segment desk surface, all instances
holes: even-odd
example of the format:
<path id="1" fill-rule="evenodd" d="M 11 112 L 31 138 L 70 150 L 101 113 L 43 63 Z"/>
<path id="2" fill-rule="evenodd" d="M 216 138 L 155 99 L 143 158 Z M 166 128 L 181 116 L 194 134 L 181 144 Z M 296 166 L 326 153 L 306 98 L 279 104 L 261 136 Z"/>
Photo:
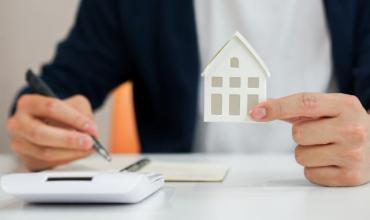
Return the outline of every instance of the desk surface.
<path id="1" fill-rule="evenodd" d="M 91 220 L 112 219 L 156 219 L 160 220 L 205 219 L 254 219 L 326 219 L 333 219 L 337 220 L 344 219 L 370 219 L 370 185 L 348 188 L 335 188 L 321 187 L 311 184 L 305 180 L 301 167 L 296 164 L 293 155 L 260 155 L 252 156 L 222 155 L 157 155 L 150 158 L 171 161 L 201 161 L 220 162 L 230 165 L 231 169 L 223 183 L 167 183 L 163 189 L 151 197 L 141 203 L 133 205 L 34 205 L 26 204 L 6 195 L 0 189 L 0 220 L 12 219 L 58 220 L 87 219 Z M 17 164 L 10 156 L 0 156 L 0 175 L 16 169 Z M 122 156 L 114 158 L 116 160 L 133 159 Z M 99 158 L 92 158 L 88 160 L 102 161 Z"/>

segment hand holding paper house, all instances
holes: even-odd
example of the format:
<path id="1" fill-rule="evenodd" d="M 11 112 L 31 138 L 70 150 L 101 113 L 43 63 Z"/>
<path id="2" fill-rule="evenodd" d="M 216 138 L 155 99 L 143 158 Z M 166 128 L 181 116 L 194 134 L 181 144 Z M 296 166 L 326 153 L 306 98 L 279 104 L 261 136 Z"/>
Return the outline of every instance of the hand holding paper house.
<path id="1" fill-rule="evenodd" d="M 204 78 L 204 121 L 211 122 L 252 122 L 248 112 L 256 105 L 261 102 L 266 100 L 266 82 L 270 74 L 266 66 L 261 59 L 243 36 L 237 31 L 232 39 L 225 44 L 211 60 L 202 74 Z"/>

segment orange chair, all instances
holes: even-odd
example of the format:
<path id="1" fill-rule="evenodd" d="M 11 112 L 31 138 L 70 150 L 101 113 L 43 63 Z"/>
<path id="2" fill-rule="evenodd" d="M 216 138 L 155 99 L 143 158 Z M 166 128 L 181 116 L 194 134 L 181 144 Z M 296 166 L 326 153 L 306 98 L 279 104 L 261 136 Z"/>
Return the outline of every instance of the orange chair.
<path id="1" fill-rule="evenodd" d="M 137 130 L 133 100 L 133 86 L 131 82 L 128 82 L 123 84 L 119 87 L 113 92 L 113 101 L 111 123 L 110 151 L 113 153 L 128 154 L 136 154 L 140 153 L 140 144 Z"/>

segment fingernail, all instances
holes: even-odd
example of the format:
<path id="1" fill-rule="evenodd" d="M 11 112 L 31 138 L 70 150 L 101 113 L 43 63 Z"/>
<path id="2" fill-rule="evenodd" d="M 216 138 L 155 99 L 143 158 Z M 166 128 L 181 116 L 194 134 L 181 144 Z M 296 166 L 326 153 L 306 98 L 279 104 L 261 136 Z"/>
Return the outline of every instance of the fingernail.
<path id="1" fill-rule="evenodd" d="M 85 123 L 83 127 L 83 130 L 90 132 L 94 134 L 97 134 L 98 133 L 97 128 L 94 124 L 90 123 Z"/>
<path id="2" fill-rule="evenodd" d="M 260 120 L 262 120 L 266 115 L 266 109 L 264 108 L 260 108 L 260 107 L 255 109 L 251 112 L 250 116 L 251 115 L 253 119 Z"/>
<path id="3" fill-rule="evenodd" d="M 86 149 L 87 150 L 91 148 L 93 143 L 92 138 L 88 136 L 82 136 L 81 138 L 80 136 L 79 142 L 80 146 L 82 149 Z"/>

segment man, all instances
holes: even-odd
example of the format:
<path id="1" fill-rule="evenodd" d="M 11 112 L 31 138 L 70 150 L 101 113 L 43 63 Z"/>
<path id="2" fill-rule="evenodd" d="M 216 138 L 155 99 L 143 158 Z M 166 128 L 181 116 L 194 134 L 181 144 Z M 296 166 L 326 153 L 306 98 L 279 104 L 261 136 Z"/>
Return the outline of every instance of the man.
<path id="1" fill-rule="evenodd" d="M 285 150 L 291 148 L 288 128 L 281 123 L 271 123 L 260 125 L 220 124 L 198 124 L 197 139 L 194 135 L 197 115 L 197 99 L 203 94 L 198 92 L 200 73 L 200 62 L 203 67 L 215 51 L 237 30 L 246 36 L 270 68 L 272 76 L 268 84 L 270 97 L 275 97 L 255 107 L 250 114 L 257 121 L 283 120 L 292 123 L 292 136 L 297 145 L 295 155 L 298 163 L 305 167 L 305 175 L 311 182 L 329 186 L 352 186 L 367 183 L 370 179 L 370 118 L 366 111 L 370 106 L 370 2 L 365 0 L 342 1 L 316 0 L 309 1 L 287 0 L 280 1 L 256 0 L 212 1 L 194 0 L 129 1 L 121 0 L 100 1 L 96 0 L 82 1 L 75 25 L 66 40 L 59 45 L 54 61 L 42 69 L 42 77 L 64 101 L 33 95 L 29 87 L 23 90 L 8 124 L 13 149 L 31 170 L 45 169 L 88 156 L 91 152 L 92 141 L 88 134 L 97 136 L 97 130 L 91 110 L 98 108 L 112 89 L 128 80 L 133 80 L 137 121 L 143 152 L 188 152 L 195 150 L 210 152 L 247 152 Z M 325 93 L 329 90 L 330 79 L 335 76 L 340 93 L 335 94 Z M 195 138 L 197 144 L 192 148 Z"/>

